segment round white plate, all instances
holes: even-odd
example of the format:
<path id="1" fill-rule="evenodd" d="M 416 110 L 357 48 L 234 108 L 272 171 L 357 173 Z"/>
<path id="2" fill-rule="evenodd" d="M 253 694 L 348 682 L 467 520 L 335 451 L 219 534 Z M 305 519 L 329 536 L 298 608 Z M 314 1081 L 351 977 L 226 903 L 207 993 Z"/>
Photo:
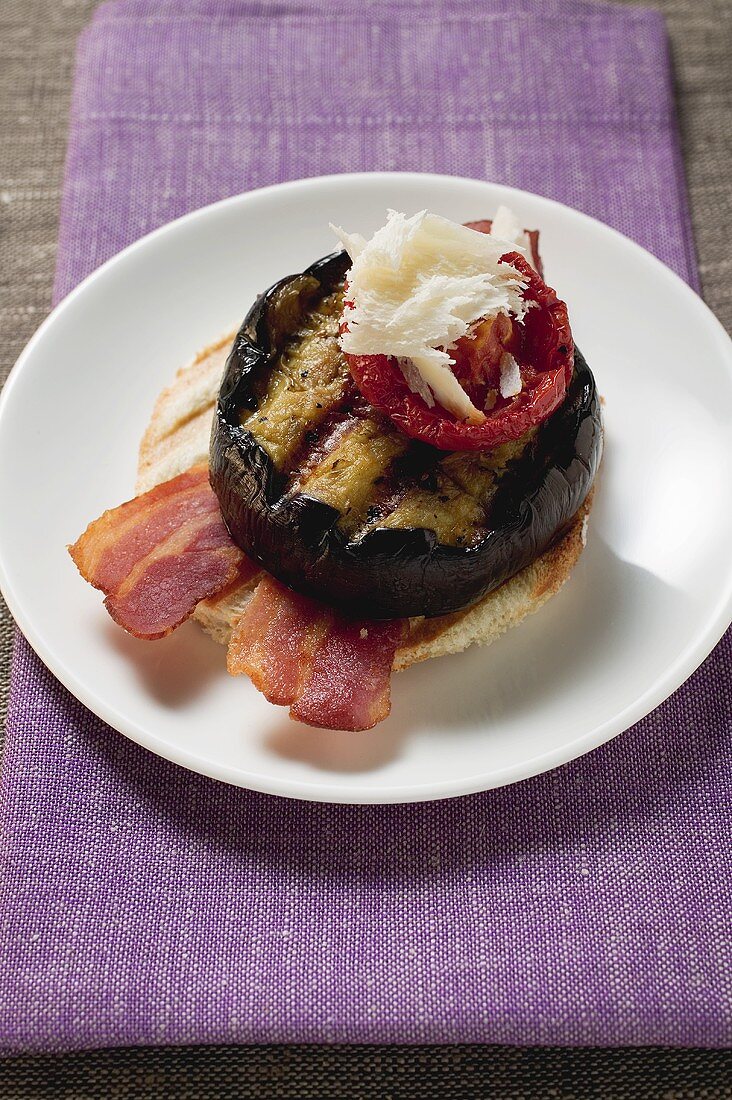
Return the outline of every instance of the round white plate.
<path id="1" fill-rule="evenodd" d="M 196 771 L 239 785 L 287 796 L 341 802 L 394 802 L 441 798 L 498 786 L 553 768 L 617 735 L 664 700 L 705 659 L 732 617 L 732 345 L 711 312 L 685 284 L 644 250 L 603 225 L 554 202 L 506 187 L 458 178 L 412 174 L 364 174 L 299 181 L 232 198 L 170 224 L 125 250 L 80 285 L 43 324 L 19 359 L 0 401 L 0 584 L 12 612 L 40 658 L 79 699 L 113 727 L 151 750 Z M 245 679 L 227 676 L 223 650 L 191 623 L 161 642 L 137 642 L 108 619 L 99 594 L 81 580 L 65 549 L 95 516 L 133 495 L 137 446 L 159 391 L 198 349 L 240 322 L 258 291 L 334 248 L 329 220 L 366 233 L 380 225 L 389 206 L 411 213 L 425 207 L 459 221 L 491 216 L 500 202 L 511 205 L 523 225 L 540 227 L 548 280 L 569 303 L 574 332 L 605 398 L 606 450 L 585 552 L 566 587 L 544 609 L 490 647 L 427 663 L 394 677 L 392 717 L 371 732 L 358 734 L 315 730 L 289 721 L 286 710 L 269 705 Z"/>

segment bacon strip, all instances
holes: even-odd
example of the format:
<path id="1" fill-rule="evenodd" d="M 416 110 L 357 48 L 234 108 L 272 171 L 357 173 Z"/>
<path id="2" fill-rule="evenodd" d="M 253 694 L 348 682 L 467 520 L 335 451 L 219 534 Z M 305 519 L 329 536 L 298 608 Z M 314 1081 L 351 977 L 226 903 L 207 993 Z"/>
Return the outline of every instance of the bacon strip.
<path id="1" fill-rule="evenodd" d="M 315 651 L 330 624 L 330 613 L 325 607 L 284 587 L 266 573 L 232 629 L 227 655 L 227 668 L 231 675 L 247 674 L 257 688 L 271 702 L 278 705 L 288 705 L 295 701 L 303 690 L 309 676 Z"/>
<path id="2" fill-rule="evenodd" d="M 388 716 L 390 709 L 390 676 L 395 653 L 404 634 L 406 624 L 401 620 L 374 622 L 346 620 L 328 608 L 291 591 L 269 576 L 264 577 L 233 630 L 227 657 L 228 671 L 234 675 L 246 673 L 270 702 L 290 706 L 290 716 L 307 724 L 323 728 L 354 731 L 369 729 Z"/>
<path id="3" fill-rule="evenodd" d="M 106 513 L 89 526 L 69 551 L 83 578 L 106 594 L 105 606 L 116 622 L 138 638 L 157 639 L 168 634 L 190 616 L 199 600 L 210 598 L 235 582 L 243 583 L 259 570 L 233 543 L 222 520 L 217 499 L 209 485 L 207 465 L 199 465 Z"/>
<path id="4" fill-rule="evenodd" d="M 401 620 L 377 621 L 349 621 L 337 617 L 315 653 L 311 671 L 304 689 L 289 710 L 291 717 L 309 725 L 352 731 L 370 729 L 389 715 L 391 706 L 390 679 L 395 654 L 404 634 L 405 622 Z"/>

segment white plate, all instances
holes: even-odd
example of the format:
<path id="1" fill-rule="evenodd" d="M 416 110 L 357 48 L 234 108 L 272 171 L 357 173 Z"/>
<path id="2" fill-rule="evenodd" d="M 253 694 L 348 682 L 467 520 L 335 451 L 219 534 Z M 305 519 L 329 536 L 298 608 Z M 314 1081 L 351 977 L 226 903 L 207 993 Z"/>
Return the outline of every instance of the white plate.
<path id="1" fill-rule="evenodd" d="M 711 312 L 685 284 L 644 250 L 603 225 L 554 202 L 505 187 L 458 178 L 410 174 L 368 174 L 305 180 L 246 194 L 198 211 L 140 240 L 96 272 L 59 306 L 31 340 L 10 377 L 0 403 L 0 582 L 11 611 L 42 660 L 79 699 L 113 727 L 160 755 L 221 780 L 278 794 L 325 801 L 392 802 L 442 798 L 509 783 L 567 762 L 621 732 L 664 700 L 703 661 L 732 618 L 732 345 Z M 226 676 L 223 650 L 190 623 L 162 642 L 135 641 L 110 622 L 98 594 L 81 580 L 65 550 L 94 516 L 132 495 L 137 446 L 158 392 L 195 351 L 240 321 L 258 291 L 334 248 L 328 220 L 362 231 L 374 230 L 389 206 L 411 212 L 426 207 L 459 221 L 490 216 L 501 202 L 514 207 L 523 225 L 540 227 L 549 281 L 569 303 L 574 332 L 606 399 L 606 452 L 585 553 L 565 589 L 536 615 L 492 646 L 418 666 L 394 678 L 392 717 L 369 734 L 318 731 L 290 722 L 284 709 L 270 706 L 245 679 Z"/>

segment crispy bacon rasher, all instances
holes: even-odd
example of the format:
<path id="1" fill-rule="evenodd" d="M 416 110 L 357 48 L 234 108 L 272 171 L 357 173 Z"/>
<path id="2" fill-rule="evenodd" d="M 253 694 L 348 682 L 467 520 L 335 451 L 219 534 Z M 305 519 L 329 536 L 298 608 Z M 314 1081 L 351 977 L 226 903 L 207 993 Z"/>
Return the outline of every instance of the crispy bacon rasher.
<path id="1" fill-rule="evenodd" d="M 200 600 L 221 597 L 229 587 L 251 579 L 260 571 L 232 541 L 221 518 L 218 501 L 209 484 L 207 465 L 199 465 L 110 511 L 92 523 L 69 551 L 83 578 L 105 593 L 105 607 L 116 622 L 139 639 L 163 638 L 189 617 Z M 231 674 L 246 673 L 270 702 L 290 707 L 290 717 L 310 725 L 342 730 L 367 730 L 386 717 L 390 709 L 390 678 L 394 655 L 407 627 L 402 621 L 372 622 L 347 620 L 323 605 L 291 591 L 265 573 L 232 633 L 227 662 Z"/>
<path id="2" fill-rule="evenodd" d="M 369 729 L 388 716 L 390 709 L 390 677 L 395 654 L 408 626 L 404 620 L 374 621 L 347 620 L 326 606 L 289 590 L 266 573 L 232 632 L 227 659 L 228 671 L 234 675 L 245 673 L 271 703 L 290 706 L 290 716 L 304 723 L 323 728 L 354 731 Z"/>
<path id="3" fill-rule="evenodd" d="M 137 638 L 154 639 L 163 638 L 190 616 L 197 603 L 253 576 L 259 570 L 231 540 L 221 517 L 218 501 L 209 484 L 207 464 L 199 465 L 106 513 L 88 526 L 85 532 L 68 550 L 84 579 L 105 593 L 105 606 L 114 620 Z"/>

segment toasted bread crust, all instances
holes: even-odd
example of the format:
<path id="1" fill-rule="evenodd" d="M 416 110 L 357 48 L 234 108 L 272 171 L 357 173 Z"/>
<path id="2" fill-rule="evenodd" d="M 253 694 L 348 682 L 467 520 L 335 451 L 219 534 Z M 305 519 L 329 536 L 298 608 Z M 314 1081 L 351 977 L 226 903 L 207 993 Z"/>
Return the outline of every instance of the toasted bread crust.
<path id="1" fill-rule="evenodd" d="M 486 645 L 536 611 L 563 586 L 582 552 L 593 493 L 592 491 L 564 536 L 530 565 L 467 610 L 432 619 L 411 619 L 407 643 L 396 652 L 394 671 L 401 671 L 420 661 L 462 651 L 473 644 Z M 140 446 L 136 490 L 139 494 L 182 472 L 195 463 L 207 460 L 212 419 L 226 358 L 234 337 L 232 331 L 199 353 L 192 362 L 180 370 L 172 384 L 160 394 Z M 210 600 L 200 601 L 193 616 L 216 641 L 227 645 L 232 625 L 243 610 L 257 582 L 257 577 Z"/>
<path id="2" fill-rule="evenodd" d="M 179 370 L 172 384 L 159 395 L 139 449 L 136 493 L 141 493 L 177 475 L 196 463 L 207 461 L 212 418 L 226 359 L 236 333 L 231 331 L 202 351 L 187 365 Z"/>

